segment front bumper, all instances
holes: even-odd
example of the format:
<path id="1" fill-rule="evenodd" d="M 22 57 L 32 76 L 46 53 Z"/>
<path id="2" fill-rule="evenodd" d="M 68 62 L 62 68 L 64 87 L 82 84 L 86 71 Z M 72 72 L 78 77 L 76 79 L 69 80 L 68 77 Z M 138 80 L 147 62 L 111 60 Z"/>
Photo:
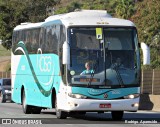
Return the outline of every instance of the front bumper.
<path id="1" fill-rule="evenodd" d="M 61 110 L 68 111 L 68 112 L 73 111 L 89 111 L 87 112 L 92 111 L 136 111 L 138 110 L 139 102 L 139 96 L 138 98 L 130 99 L 126 99 L 110 100 L 102 100 L 86 99 L 77 99 L 68 97 L 67 100 L 66 105 L 61 105 L 61 107 L 59 103 L 59 105 Z M 112 106 L 108 108 L 102 108 L 101 109 L 100 104 L 105 104 L 107 105 L 108 104 Z"/>

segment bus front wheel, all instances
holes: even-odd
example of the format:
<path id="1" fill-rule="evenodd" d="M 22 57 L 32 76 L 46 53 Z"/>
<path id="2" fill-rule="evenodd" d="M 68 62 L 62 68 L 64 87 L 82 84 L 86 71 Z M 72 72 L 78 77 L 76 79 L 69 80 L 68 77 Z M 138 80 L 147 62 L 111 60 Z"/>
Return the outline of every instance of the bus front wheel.
<path id="1" fill-rule="evenodd" d="M 30 108 L 32 107 L 26 104 L 26 100 L 25 91 L 23 91 L 22 100 L 22 104 L 23 112 L 26 114 L 31 114 L 31 110 L 33 110 Z"/>
<path id="2" fill-rule="evenodd" d="M 56 115 L 58 119 L 66 119 L 67 117 L 67 112 L 61 111 L 63 110 L 58 109 L 57 104 L 57 97 L 55 100 L 55 109 Z"/>
<path id="3" fill-rule="evenodd" d="M 115 120 L 122 120 L 124 112 L 122 111 L 113 111 L 111 112 L 112 116 L 112 119 Z"/>

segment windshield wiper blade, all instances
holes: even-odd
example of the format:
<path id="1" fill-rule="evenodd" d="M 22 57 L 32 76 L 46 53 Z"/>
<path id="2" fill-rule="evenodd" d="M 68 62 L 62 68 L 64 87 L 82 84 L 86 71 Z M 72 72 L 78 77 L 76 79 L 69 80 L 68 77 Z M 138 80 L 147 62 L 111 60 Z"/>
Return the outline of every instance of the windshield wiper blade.
<path id="1" fill-rule="evenodd" d="M 118 67 L 114 67 L 111 69 L 115 70 L 117 79 L 119 83 L 120 86 L 123 87 L 124 87 L 124 83 L 122 78 L 120 74 L 118 69 L 116 68 Z"/>
<path id="2" fill-rule="evenodd" d="M 88 86 L 91 85 L 92 79 L 93 81 L 94 74 L 97 68 L 98 63 L 99 65 L 99 60 L 97 58 L 96 63 L 93 68 L 93 73 L 91 73 L 91 75 L 89 79 Z"/>
<path id="3" fill-rule="evenodd" d="M 88 86 L 91 85 L 92 79 L 93 81 L 94 73 L 91 73 L 91 77 L 89 79 Z"/>

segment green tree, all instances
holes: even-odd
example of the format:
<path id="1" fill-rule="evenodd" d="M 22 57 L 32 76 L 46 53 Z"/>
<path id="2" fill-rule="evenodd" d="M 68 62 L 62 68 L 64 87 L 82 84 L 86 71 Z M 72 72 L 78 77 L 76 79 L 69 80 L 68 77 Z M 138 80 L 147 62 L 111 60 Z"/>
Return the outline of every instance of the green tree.
<path id="1" fill-rule="evenodd" d="M 151 52 L 151 68 L 160 68 L 160 33 L 159 34 L 160 30 L 160 0 L 144 0 L 136 3 L 135 8 L 136 8 L 136 12 L 131 18 L 131 19 L 136 25 L 138 30 L 139 38 L 140 42 L 144 42 L 150 46 Z"/>
<path id="2" fill-rule="evenodd" d="M 81 8 L 81 4 L 78 2 L 73 2 L 68 6 L 67 7 L 68 12 L 72 12 L 76 10 L 76 9 L 80 9 Z"/>
<path id="3" fill-rule="evenodd" d="M 10 49 L 11 47 L 11 41 L 13 28 L 23 22 L 39 22 L 44 21 L 44 19 L 48 16 L 46 12 L 46 8 L 51 6 L 52 7 L 60 2 L 60 0 L 45 0 L 45 3 L 44 0 L 24 0 L 26 1 L 18 0 L 11 0 L 3 1 L 5 0 L 0 0 L 0 39 L 1 39 L 3 43 L 2 43 L 5 48 Z"/>
<path id="4" fill-rule="evenodd" d="M 157 49 L 158 50 L 160 50 L 160 30 L 153 38 L 151 43 L 150 46 Z"/>
<path id="5" fill-rule="evenodd" d="M 131 17 L 134 13 L 134 4 L 133 0 L 118 0 L 117 3 L 117 5 L 115 9 L 116 11 L 116 15 L 121 18 L 127 19 Z"/>

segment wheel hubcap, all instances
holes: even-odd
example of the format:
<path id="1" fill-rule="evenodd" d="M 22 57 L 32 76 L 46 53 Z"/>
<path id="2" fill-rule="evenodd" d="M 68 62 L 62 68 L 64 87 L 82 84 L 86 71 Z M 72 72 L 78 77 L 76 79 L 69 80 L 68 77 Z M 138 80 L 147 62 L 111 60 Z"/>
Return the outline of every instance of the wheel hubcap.
<path id="1" fill-rule="evenodd" d="M 25 95 L 23 98 L 23 106 L 25 110 L 25 104 L 26 106 L 25 99 Z"/>
<path id="2" fill-rule="evenodd" d="M 59 114 L 60 114 L 58 109 L 57 106 L 57 100 L 55 103 L 55 107 L 56 115 L 59 116 Z"/>

